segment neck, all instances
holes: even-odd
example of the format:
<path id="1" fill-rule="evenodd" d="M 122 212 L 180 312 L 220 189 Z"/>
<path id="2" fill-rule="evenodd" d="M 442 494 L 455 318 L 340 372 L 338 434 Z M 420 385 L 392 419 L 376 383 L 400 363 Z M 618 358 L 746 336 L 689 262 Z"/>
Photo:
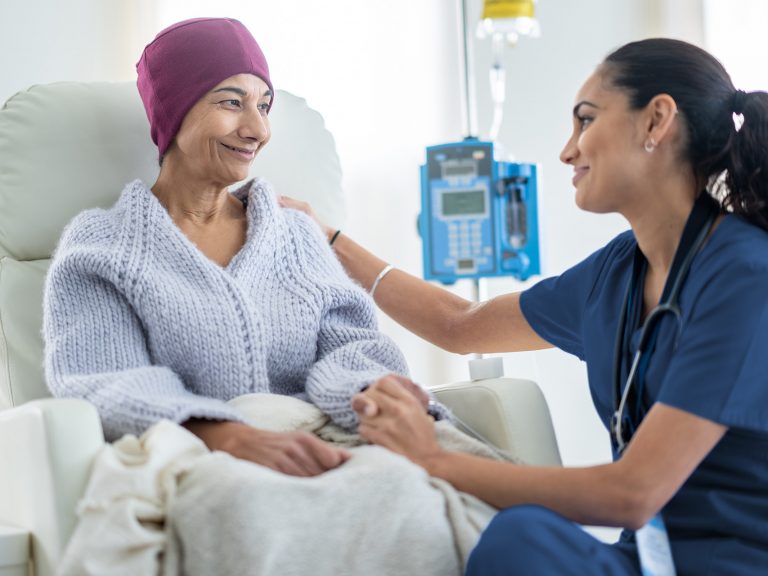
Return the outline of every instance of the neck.
<path id="1" fill-rule="evenodd" d="M 226 185 L 201 178 L 197 178 L 187 170 L 180 169 L 172 163 L 164 162 L 157 180 L 151 189 L 153 193 L 168 212 L 172 219 L 178 223 L 183 221 L 198 225 L 205 225 L 216 221 L 222 216 L 227 216 L 231 205 L 231 196 Z"/>
<path id="2" fill-rule="evenodd" d="M 654 188 L 657 192 L 642 198 L 643 206 L 634 213 L 624 214 L 630 223 L 641 251 L 648 262 L 649 271 L 655 276 L 665 278 L 669 272 L 687 220 L 693 207 L 697 193 L 696 186 L 692 184 L 687 186 L 666 186 Z"/>

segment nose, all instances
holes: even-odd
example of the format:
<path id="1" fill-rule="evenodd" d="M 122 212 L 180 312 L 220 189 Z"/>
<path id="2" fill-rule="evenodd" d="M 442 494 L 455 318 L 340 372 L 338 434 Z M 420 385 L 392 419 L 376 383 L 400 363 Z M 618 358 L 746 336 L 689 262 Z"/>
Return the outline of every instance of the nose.
<path id="1" fill-rule="evenodd" d="M 246 115 L 239 131 L 240 137 L 246 140 L 250 140 L 258 143 L 262 145 L 268 141 L 271 135 L 271 128 L 268 117 L 265 113 L 258 109 L 248 110 Z"/>
<path id="2" fill-rule="evenodd" d="M 568 164 L 572 164 L 578 155 L 577 137 L 574 132 L 566 143 L 560 154 L 559 158 L 563 163 Z"/>

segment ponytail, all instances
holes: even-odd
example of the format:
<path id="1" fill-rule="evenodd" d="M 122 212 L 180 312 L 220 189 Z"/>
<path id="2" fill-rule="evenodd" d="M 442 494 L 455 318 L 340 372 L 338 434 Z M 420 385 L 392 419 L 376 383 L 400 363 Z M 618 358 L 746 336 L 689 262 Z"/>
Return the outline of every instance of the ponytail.
<path id="1" fill-rule="evenodd" d="M 727 210 L 740 215 L 764 229 L 768 231 L 768 93 L 760 91 L 746 94 L 740 91 L 735 91 L 733 107 L 736 121 L 742 125 L 735 125 L 730 138 L 724 176 L 725 187 L 722 198 L 723 207 Z"/>

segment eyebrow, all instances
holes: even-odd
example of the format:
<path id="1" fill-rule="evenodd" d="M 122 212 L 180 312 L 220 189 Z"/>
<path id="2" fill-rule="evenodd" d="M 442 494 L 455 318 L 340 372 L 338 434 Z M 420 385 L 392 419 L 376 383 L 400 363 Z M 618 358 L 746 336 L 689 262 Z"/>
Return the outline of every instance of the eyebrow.
<path id="1" fill-rule="evenodd" d="M 240 88 L 234 87 L 224 87 L 211 91 L 214 93 L 220 92 L 227 91 L 233 92 L 243 97 L 247 95 L 246 91 Z"/>
<path id="2" fill-rule="evenodd" d="M 582 106 L 588 106 L 592 107 L 596 109 L 600 108 L 595 104 L 586 100 L 583 100 L 576 104 L 573 109 L 573 116 L 577 116 L 580 108 Z"/>
<path id="3" fill-rule="evenodd" d="M 215 93 L 226 91 L 234 92 L 242 97 L 247 96 L 247 92 L 241 88 L 229 86 L 224 87 L 211 91 Z M 272 90 L 266 90 L 262 95 L 262 97 L 272 97 L 273 95 Z"/>

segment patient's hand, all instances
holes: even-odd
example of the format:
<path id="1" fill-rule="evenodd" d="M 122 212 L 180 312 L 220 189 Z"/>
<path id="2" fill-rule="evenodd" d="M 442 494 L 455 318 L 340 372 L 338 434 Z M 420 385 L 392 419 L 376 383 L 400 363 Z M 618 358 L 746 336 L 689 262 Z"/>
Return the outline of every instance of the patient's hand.
<path id="1" fill-rule="evenodd" d="M 426 467 L 428 460 L 443 451 L 437 442 L 434 421 L 427 413 L 421 401 L 395 378 L 389 376 L 381 379 L 353 398 L 352 405 L 360 418 L 359 433 L 371 442 L 385 447 L 404 455 L 416 463 Z"/>
<path id="2" fill-rule="evenodd" d="M 303 212 L 312 218 L 320 227 L 329 240 L 336 231 L 336 229 L 329 227 L 320 220 L 309 203 L 297 200 L 287 196 L 278 196 L 278 204 L 284 208 L 292 208 Z"/>
<path id="3" fill-rule="evenodd" d="M 283 473 L 296 476 L 314 476 L 337 467 L 350 458 L 349 452 L 333 446 L 306 432 L 274 432 L 258 429 L 243 423 L 236 422 L 193 419 L 182 424 L 188 429 L 203 440 L 209 449 L 224 451 L 236 457 L 263 465 Z"/>
<path id="4" fill-rule="evenodd" d="M 428 410 L 430 397 L 427 392 L 420 386 L 407 377 L 397 374 L 392 373 L 379 379 L 379 383 L 383 380 L 390 380 L 397 383 L 414 396 L 418 402 L 423 406 L 424 412 Z"/>

